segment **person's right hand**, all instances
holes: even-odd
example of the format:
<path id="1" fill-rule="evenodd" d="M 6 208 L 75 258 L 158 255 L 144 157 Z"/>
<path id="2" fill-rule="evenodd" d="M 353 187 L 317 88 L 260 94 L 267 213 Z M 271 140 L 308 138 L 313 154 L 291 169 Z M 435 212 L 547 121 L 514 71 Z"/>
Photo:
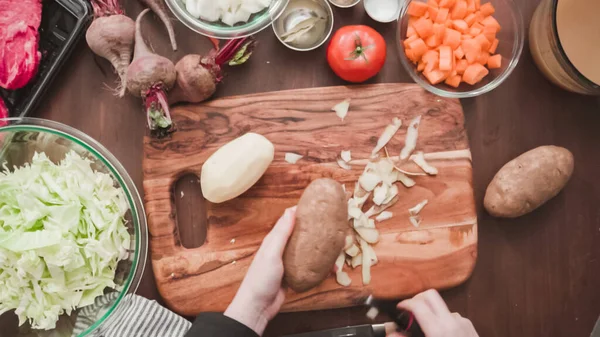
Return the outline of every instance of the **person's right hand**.
<path id="1" fill-rule="evenodd" d="M 401 310 L 412 312 L 426 337 L 479 337 L 471 321 L 463 317 L 457 313 L 451 313 L 443 299 L 436 290 L 429 290 L 417 295 L 414 298 L 400 302 L 397 307 Z M 392 333 L 387 337 L 403 337 L 402 333 Z"/>

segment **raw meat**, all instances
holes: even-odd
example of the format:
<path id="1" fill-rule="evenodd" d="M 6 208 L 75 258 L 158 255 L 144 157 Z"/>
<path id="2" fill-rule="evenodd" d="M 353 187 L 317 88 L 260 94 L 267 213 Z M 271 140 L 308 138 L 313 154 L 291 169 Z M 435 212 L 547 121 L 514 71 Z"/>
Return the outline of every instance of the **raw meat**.
<path id="1" fill-rule="evenodd" d="M 5 125 L 7 124 L 6 121 L 2 121 L 3 118 L 8 118 L 8 110 L 3 100 L 0 97 L 0 127 Z"/>
<path id="2" fill-rule="evenodd" d="M 38 50 L 38 44 L 39 38 L 38 29 L 41 23 L 42 7 L 41 0 L 0 0 L 0 87 L 12 90 L 21 88 L 27 84 L 36 74 L 40 60 L 41 54 Z"/>

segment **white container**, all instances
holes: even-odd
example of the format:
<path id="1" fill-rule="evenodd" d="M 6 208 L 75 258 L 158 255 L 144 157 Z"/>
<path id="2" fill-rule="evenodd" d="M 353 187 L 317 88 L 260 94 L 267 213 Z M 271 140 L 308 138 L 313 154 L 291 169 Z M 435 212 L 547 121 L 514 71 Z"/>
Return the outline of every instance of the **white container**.
<path id="1" fill-rule="evenodd" d="M 364 0 L 363 2 L 365 10 L 370 17 L 374 20 L 383 23 L 388 23 L 397 20 L 400 12 L 401 4 L 404 0 Z"/>

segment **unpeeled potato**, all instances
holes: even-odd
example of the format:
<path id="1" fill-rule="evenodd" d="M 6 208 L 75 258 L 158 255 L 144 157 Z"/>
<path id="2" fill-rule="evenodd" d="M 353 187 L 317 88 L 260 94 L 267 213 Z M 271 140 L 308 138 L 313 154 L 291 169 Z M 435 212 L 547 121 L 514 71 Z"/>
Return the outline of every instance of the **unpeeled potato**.
<path id="1" fill-rule="evenodd" d="M 572 153 L 565 148 L 553 146 L 541 146 L 525 153 L 514 159 L 502 167 L 488 186 L 484 200 L 484 206 L 490 214 L 497 217 L 514 218 L 524 215 L 536 209 L 558 194 L 568 182 L 573 172 L 574 166 L 574 159 Z"/>
<path id="2" fill-rule="evenodd" d="M 331 179 L 322 178 L 313 181 L 305 190 L 297 206 L 295 227 L 286 247 L 283 258 L 286 282 L 295 292 L 304 292 L 320 284 L 330 273 L 338 256 L 343 249 L 348 228 L 348 216 L 345 192 L 339 183 Z"/>

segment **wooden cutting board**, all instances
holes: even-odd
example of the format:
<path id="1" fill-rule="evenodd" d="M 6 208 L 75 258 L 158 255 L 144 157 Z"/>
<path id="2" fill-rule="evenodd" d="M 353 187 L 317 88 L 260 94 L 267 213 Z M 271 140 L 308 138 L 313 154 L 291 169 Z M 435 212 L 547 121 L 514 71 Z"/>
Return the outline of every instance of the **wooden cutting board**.
<path id="1" fill-rule="evenodd" d="M 305 187 L 315 178 L 330 177 L 342 183 L 351 191 L 381 133 L 395 116 L 405 124 L 388 146 L 391 154 L 397 156 L 403 145 L 408 121 L 418 115 L 423 115 L 417 149 L 426 152 L 430 162 L 440 170 L 437 177 L 416 177 L 417 185 L 409 189 L 402 187 L 400 201 L 391 208 L 394 217 L 377 225 L 382 237 L 375 248 L 380 262 L 372 268 L 372 283 L 366 287 L 362 285 L 360 268 L 348 270 L 353 282 L 349 288 L 339 286 L 332 275 L 317 288 L 301 295 L 289 291 L 283 311 L 298 311 L 341 307 L 359 304 L 371 293 L 380 298 L 393 299 L 406 297 L 429 288 L 448 288 L 464 282 L 472 273 L 477 255 L 477 222 L 472 181 L 471 158 L 462 109 L 458 100 L 437 97 L 412 84 L 379 84 L 375 85 L 303 89 L 218 99 L 204 104 L 175 107 L 172 112 L 177 131 L 170 139 L 145 139 L 143 159 L 145 203 L 149 226 L 152 262 L 158 289 L 169 307 L 182 315 L 194 315 L 204 311 L 223 311 L 232 299 L 262 240 L 286 208 L 296 204 Z M 208 226 L 206 242 L 199 248 L 187 249 L 182 246 L 177 224 L 173 192 L 175 182 L 183 175 L 193 173 L 199 176 L 204 161 L 222 145 L 250 131 L 265 135 L 275 146 L 275 160 L 260 181 L 242 196 L 222 204 L 207 204 L 205 208 Z M 423 221 L 418 229 L 409 223 L 408 209 L 427 198 L 430 202 L 421 213 Z M 348 116 L 342 122 L 330 108 L 348 97 L 352 99 Z M 341 170 L 335 160 L 342 150 L 352 150 L 352 171 Z M 287 151 L 306 156 L 296 164 L 289 164 L 283 158 Z M 405 165 L 404 169 L 418 171 L 417 166 Z"/>

